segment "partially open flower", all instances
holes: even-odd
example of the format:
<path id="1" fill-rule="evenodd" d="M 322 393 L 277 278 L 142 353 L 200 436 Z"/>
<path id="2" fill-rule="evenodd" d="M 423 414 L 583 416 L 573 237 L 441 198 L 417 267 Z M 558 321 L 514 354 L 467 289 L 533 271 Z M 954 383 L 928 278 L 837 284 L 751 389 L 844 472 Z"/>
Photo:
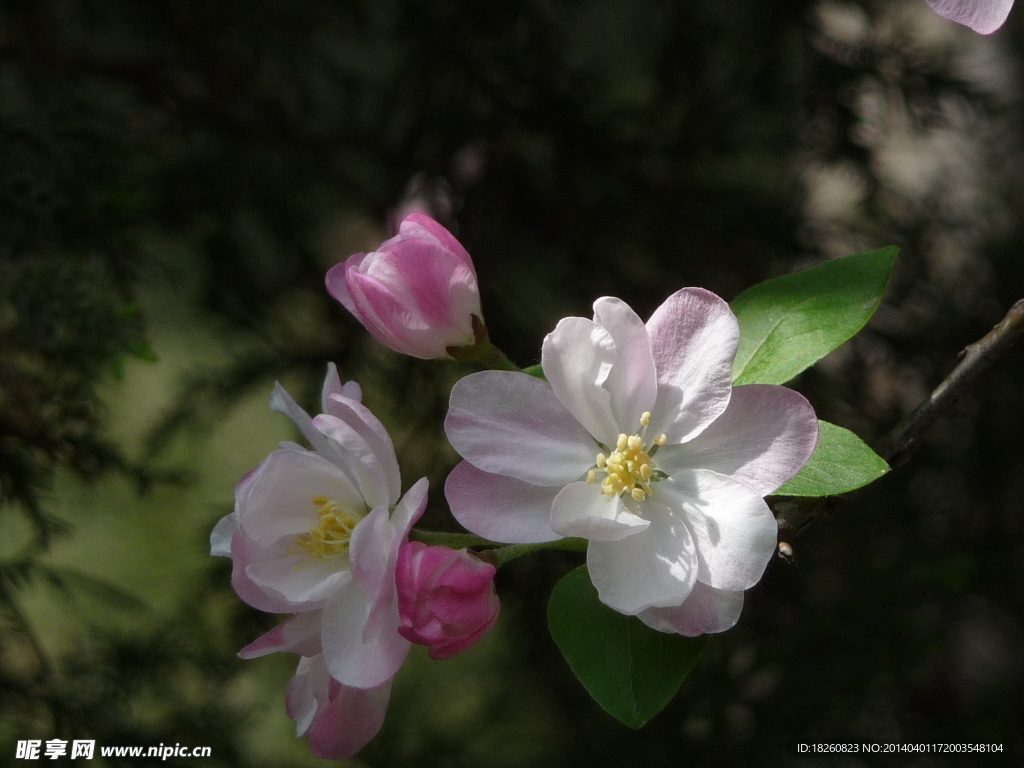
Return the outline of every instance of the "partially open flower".
<path id="1" fill-rule="evenodd" d="M 494 566 L 483 562 L 464 550 L 455 550 L 442 546 L 428 546 L 420 542 L 409 542 L 400 550 L 396 575 L 399 611 L 402 623 L 397 631 L 409 641 L 428 646 L 430 657 L 436 660 L 448 658 L 472 646 L 490 629 L 497 617 L 500 604 L 493 585 Z"/>
<path id="2" fill-rule="evenodd" d="M 413 212 L 401 222 L 398 234 L 385 242 L 374 252 L 356 254 L 329 270 L 326 276 L 327 291 L 358 319 L 375 339 L 398 352 L 422 359 L 449 358 L 448 347 L 470 346 L 479 342 L 483 327 L 476 273 L 470 256 L 458 241 L 442 226 L 426 215 Z"/>

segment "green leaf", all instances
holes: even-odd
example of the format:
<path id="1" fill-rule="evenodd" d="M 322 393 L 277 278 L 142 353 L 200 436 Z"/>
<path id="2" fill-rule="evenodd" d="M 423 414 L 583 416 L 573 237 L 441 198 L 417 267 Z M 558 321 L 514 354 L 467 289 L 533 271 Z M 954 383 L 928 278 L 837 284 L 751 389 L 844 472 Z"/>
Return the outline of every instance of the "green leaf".
<path id="1" fill-rule="evenodd" d="M 874 313 L 889 282 L 898 248 L 888 247 L 882 249 L 835 259 L 799 272 L 762 282 L 741 293 L 730 305 L 740 324 L 741 334 L 733 371 L 734 384 L 766 383 L 781 384 L 789 380 L 856 334 Z"/>
<path id="2" fill-rule="evenodd" d="M 546 378 L 543 372 L 542 366 L 539 364 L 535 364 L 537 365 L 530 366 L 523 369 L 523 372 L 529 375 L 546 381 Z"/>
<path id="3" fill-rule="evenodd" d="M 820 436 L 818 444 L 809 461 L 798 474 L 776 491 L 775 495 L 815 497 L 841 494 L 869 484 L 889 471 L 889 465 L 853 432 L 825 421 L 819 421 Z"/>
<path id="4" fill-rule="evenodd" d="M 667 705 L 698 661 L 707 643 L 708 637 L 689 638 L 659 632 L 648 627 L 635 617 L 624 616 L 600 603 L 586 566 L 581 566 L 561 579 L 553 590 L 548 609 L 549 628 L 555 641 L 570 667 L 593 698 L 611 715 L 632 729 L 640 728 Z"/>

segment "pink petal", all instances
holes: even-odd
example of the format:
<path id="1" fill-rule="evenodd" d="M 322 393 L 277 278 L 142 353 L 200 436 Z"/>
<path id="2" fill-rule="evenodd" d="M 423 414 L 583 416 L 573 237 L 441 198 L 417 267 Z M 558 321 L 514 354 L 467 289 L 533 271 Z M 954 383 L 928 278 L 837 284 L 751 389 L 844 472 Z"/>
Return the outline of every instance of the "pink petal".
<path id="1" fill-rule="evenodd" d="M 552 505 L 551 524 L 553 529 L 564 536 L 582 537 L 595 541 L 613 541 L 638 534 L 650 526 L 650 522 L 636 515 L 619 496 L 606 496 L 601 493 L 598 485 L 592 485 L 585 482 L 577 482 L 565 486 L 557 495 Z"/>
<path id="2" fill-rule="evenodd" d="M 240 650 L 238 656 L 243 659 L 251 659 L 261 657 L 276 652 L 288 652 L 297 653 L 303 656 L 314 656 L 320 654 L 321 612 L 314 610 L 296 614 Z"/>
<path id="3" fill-rule="evenodd" d="M 697 563 L 693 540 L 683 521 L 662 505 L 647 499 L 644 503 L 645 515 L 651 519 L 650 527 L 635 535 L 616 541 L 591 541 L 588 547 L 587 562 L 592 581 L 598 591 L 601 602 L 625 615 L 635 615 L 648 608 L 681 604 L 689 594 L 697 578 Z"/>
<path id="4" fill-rule="evenodd" d="M 685 442 L 700 432 L 726 409 L 731 393 L 731 372 L 739 337 L 738 322 L 726 303 L 713 293 L 699 288 L 687 288 L 672 294 L 653 314 L 646 325 L 658 374 L 658 400 L 652 416 L 652 429 L 667 433 L 670 443 Z"/>
<path id="5" fill-rule="evenodd" d="M 626 303 L 617 298 L 603 297 L 594 303 L 594 321 L 610 333 L 615 345 L 615 362 L 604 386 L 610 392 L 612 409 L 619 428 L 629 434 L 640 429 L 639 421 L 642 413 L 654 409 L 657 393 L 657 376 L 647 331 L 642 320 Z"/>
<path id="6" fill-rule="evenodd" d="M 990 34 L 1000 28 L 1006 20 L 1013 4 L 1013 0 L 927 0 L 929 6 L 945 18 L 964 25 L 982 34 Z"/>
<path id="7" fill-rule="evenodd" d="M 328 702 L 330 679 L 321 656 L 300 658 L 295 674 L 287 685 L 285 697 L 287 715 L 296 722 L 297 737 L 305 736 L 311 726 L 319 708 Z"/>
<path id="8" fill-rule="evenodd" d="M 430 217 L 421 213 L 415 212 L 404 218 L 399 227 L 399 233 L 402 238 L 434 238 L 442 247 L 456 256 L 472 271 L 475 278 L 475 270 L 471 257 L 462 245 L 446 228 Z"/>
<path id="9" fill-rule="evenodd" d="M 492 541 L 507 543 L 539 543 L 557 540 L 562 537 L 551 529 L 551 515 L 552 503 L 561 488 L 528 484 L 519 480 L 479 470 L 467 461 L 462 461 L 447 477 L 445 494 L 454 516 L 468 530 Z"/>
<path id="10" fill-rule="evenodd" d="M 637 615 L 643 622 L 652 628 L 662 632 L 678 634 L 689 637 L 695 637 L 702 634 L 723 632 L 731 628 L 737 623 L 744 601 L 743 592 L 732 592 L 716 589 L 699 581 L 694 584 L 693 590 L 682 605 L 677 607 L 650 608 Z"/>
<path id="11" fill-rule="evenodd" d="M 598 449 L 589 434 L 558 400 L 549 384 L 529 375 L 513 372 L 485 371 L 465 376 L 453 386 L 445 428 L 449 441 L 462 456 L 483 471 L 515 478 L 536 485 L 560 486 L 579 478 L 592 466 Z"/>
<path id="12" fill-rule="evenodd" d="M 656 458 L 657 466 L 670 475 L 685 469 L 708 469 L 743 482 L 763 496 L 771 493 L 796 474 L 808 460 L 818 441 L 818 424 L 813 408 L 802 395 L 786 387 L 771 385 L 748 385 L 734 388 L 728 407 L 722 415 L 690 442 L 679 445 L 667 445 L 661 448 Z"/>
<path id="13" fill-rule="evenodd" d="M 699 567 L 697 579 L 713 587 L 729 591 L 742 591 L 756 584 L 774 553 L 777 543 L 778 528 L 776 520 L 760 495 L 739 481 L 705 470 L 692 470 L 678 473 L 654 487 L 659 500 L 673 508 L 685 521 L 694 539 Z"/>
<path id="14" fill-rule="evenodd" d="M 383 724 L 391 692 L 391 679 L 379 686 L 368 690 L 340 685 L 332 691 L 330 703 L 318 713 L 309 732 L 310 750 L 318 757 L 336 760 L 346 759 L 355 755 L 378 733 Z"/>

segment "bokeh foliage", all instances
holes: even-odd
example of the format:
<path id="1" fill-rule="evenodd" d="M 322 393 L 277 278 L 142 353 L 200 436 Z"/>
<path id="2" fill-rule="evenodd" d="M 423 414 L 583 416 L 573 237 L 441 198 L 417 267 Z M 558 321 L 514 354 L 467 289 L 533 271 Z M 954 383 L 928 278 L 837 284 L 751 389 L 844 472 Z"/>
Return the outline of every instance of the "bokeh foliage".
<path id="1" fill-rule="evenodd" d="M 234 652 L 274 622 L 234 600 L 222 562 L 191 578 L 190 598 L 163 614 L 133 604 L 131 584 L 104 584 L 47 554 L 54 536 L 76 536 L 52 509 L 55 479 L 121 476 L 150 492 L 182 479 L 181 434 L 205 435 L 280 377 L 311 405 L 327 359 L 364 385 L 368 402 L 396 435 L 406 485 L 426 473 L 433 485 L 430 526 L 448 525 L 439 488 L 454 459 L 438 426 L 457 366 L 401 359 L 377 348 L 322 288 L 327 266 L 380 240 L 412 180 L 476 258 L 491 337 L 522 366 L 537 362 L 540 339 L 565 313 L 586 314 L 598 295 L 620 295 L 644 316 L 681 285 L 702 285 L 730 299 L 759 280 L 821 259 L 893 244 L 903 252 L 888 298 L 864 334 L 794 382 L 825 417 L 871 440 L 881 435 L 949 370 L 960 347 L 981 335 L 1024 290 L 1019 89 L 1020 14 L 994 41 L 952 31 L 917 2 L 518 0 L 486 5 L 457 0 L 5 1 L 0 8 L 0 340 L 0 754 L 11 755 L 17 738 L 86 737 L 104 744 L 212 744 L 216 765 L 309 764 L 301 749 L 271 758 L 253 748 L 262 703 Z M 1002 741 L 1022 755 L 1024 488 L 1021 481 L 1024 361 L 1019 351 L 993 370 L 936 429 L 916 459 L 793 542 L 798 564 L 775 563 L 750 595 L 739 627 L 716 639 L 669 709 L 636 734 L 610 720 L 579 688 L 547 634 L 544 610 L 552 584 L 578 562 L 565 553 L 514 563 L 499 575 L 504 617 L 496 637 L 461 660 L 429 665 L 418 655 L 400 680 L 383 733 L 361 756 L 367 765 L 679 765 L 787 764 L 788 742 L 800 738 Z M 176 378 L 178 397 L 138 445 L 122 445 L 106 430 L 112 412 L 131 410 L 114 383 L 129 358 L 165 358 L 147 339 L 147 321 L 175 322 L 176 313 L 198 317 L 224 351 Z M 24 607 L 40 582 L 59 588 L 53 599 L 90 603 L 94 616 L 70 656 L 50 654 Z M 275 697 L 282 697 L 288 664 L 267 663 Z M 134 610 L 131 631 L 109 615 Z"/>

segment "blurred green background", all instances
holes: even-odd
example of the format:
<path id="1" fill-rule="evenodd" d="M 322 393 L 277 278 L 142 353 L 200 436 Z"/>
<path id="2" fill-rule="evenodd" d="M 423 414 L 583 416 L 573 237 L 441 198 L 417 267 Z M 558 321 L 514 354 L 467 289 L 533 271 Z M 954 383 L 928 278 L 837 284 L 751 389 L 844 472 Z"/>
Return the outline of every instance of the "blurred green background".
<path id="1" fill-rule="evenodd" d="M 619 295 L 645 316 L 676 288 L 699 284 L 730 299 L 754 282 L 829 258 L 895 243 L 903 249 L 885 305 L 862 334 L 793 382 L 826 417 L 874 441 L 914 407 L 1024 291 L 1024 129 L 1022 115 L 1024 8 L 995 37 L 980 37 L 936 17 L 921 0 L 839 1 L 508 0 L 495 4 L 446 0 L 3 0 L 0 4 L 0 764 L 12 764 L 17 739 L 90 738 L 102 745 L 211 745 L 210 766 L 317 766 L 284 713 L 284 688 L 297 660 L 288 654 L 242 663 L 234 653 L 278 620 L 247 608 L 230 591 L 228 563 L 207 556 L 209 528 L 231 508 L 233 484 L 293 431 L 265 406 L 275 378 L 313 409 L 327 360 L 364 386 L 365 398 L 396 438 L 405 486 L 427 474 L 434 490 L 425 526 L 454 529 L 439 489 L 456 459 L 440 428 L 450 384 L 471 367 L 404 359 L 381 348 L 323 290 L 324 270 L 353 252 L 374 248 L 411 206 L 430 211 L 457 234 L 476 260 L 491 337 L 521 366 L 537 362 L 541 338 L 565 314 L 587 315 L 598 295 Z M 637 733 L 606 716 L 575 681 L 547 634 L 544 612 L 551 585 L 579 559 L 554 553 L 518 561 L 498 574 L 502 619 L 483 643 L 451 661 L 431 662 L 417 647 L 399 675 L 385 727 L 353 766 L 602 766 L 863 765 L 867 762 L 793 759 L 795 740 L 995 742 L 1024 757 L 1024 350 L 1014 349 L 933 428 L 915 459 L 792 540 L 796 564 L 773 561 L 735 629 L 716 638 L 672 705 Z M 901 757 L 875 765 L 976 765 L 978 758 Z"/>

